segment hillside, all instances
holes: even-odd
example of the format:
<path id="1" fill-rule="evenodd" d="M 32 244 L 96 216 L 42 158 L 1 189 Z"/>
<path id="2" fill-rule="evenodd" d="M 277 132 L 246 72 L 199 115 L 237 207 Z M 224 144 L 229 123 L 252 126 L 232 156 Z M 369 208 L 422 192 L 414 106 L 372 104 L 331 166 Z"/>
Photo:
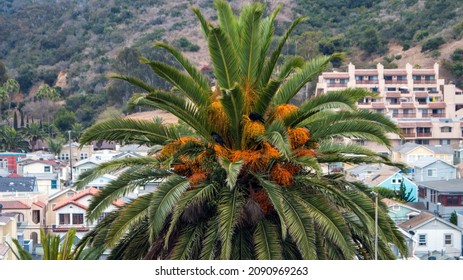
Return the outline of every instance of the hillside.
<path id="1" fill-rule="evenodd" d="M 109 106 L 120 108 L 135 89 L 116 81 L 109 81 L 106 77 L 107 73 L 115 72 L 137 76 L 162 88 L 169 89 L 167 84 L 149 72 L 147 68 L 136 61 L 139 56 L 175 63 L 164 52 L 151 48 L 153 41 L 165 41 L 181 49 L 196 65 L 207 73 L 210 69 L 206 46 L 196 17 L 189 7 L 193 5 L 201 9 L 206 18 L 213 22 L 216 18 L 212 0 L 169 1 L 163 0 L 135 0 L 130 2 L 119 0 L 100 1 L 94 0 L 0 0 L 0 59 L 5 65 L 9 76 L 14 78 L 20 83 L 23 96 L 30 99 L 34 96 L 34 86 L 43 81 L 51 85 L 59 86 L 60 96 L 66 99 L 66 109 L 74 112 L 76 120 L 87 126 L 96 120 L 97 114 Z M 436 62 L 448 61 L 455 49 L 463 47 L 463 21 L 457 16 L 463 13 L 463 2 L 450 0 L 332 0 L 320 1 L 312 0 L 282 1 L 260 0 L 272 8 L 281 3 L 283 8 L 278 17 L 277 36 L 296 16 L 307 16 L 308 20 L 295 30 L 284 51 L 286 55 L 297 55 L 309 57 L 341 51 L 347 54 L 346 62 L 333 65 L 342 68 L 350 61 L 362 68 L 380 62 L 389 67 L 400 67 L 408 62 L 423 67 L 431 66 Z M 422 52 L 424 46 L 430 45 L 429 41 L 436 38 L 442 41 Z M 231 1 L 237 10 L 246 1 Z M 35 111 L 29 107 L 30 114 Z"/>

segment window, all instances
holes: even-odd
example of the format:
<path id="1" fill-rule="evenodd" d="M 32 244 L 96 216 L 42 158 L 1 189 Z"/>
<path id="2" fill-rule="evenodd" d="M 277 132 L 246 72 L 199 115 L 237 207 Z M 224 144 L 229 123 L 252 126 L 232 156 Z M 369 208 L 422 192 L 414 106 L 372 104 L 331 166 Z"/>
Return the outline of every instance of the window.
<path id="1" fill-rule="evenodd" d="M 0 168 L 2 168 L 7 169 L 8 167 L 8 161 L 5 159 L 0 159 Z"/>
<path id="2" fill-rule="evenodd" d="M 60 158 L 62 159 L 60 160 L 69 160 L 69 154 L 66 154 L 62 153 Z"/>
<path id="3" fill-rule="evenodd" d="M 36 224 L 40 223 L 40 210 L 32 210 L 32 218 L 34 223 Z"/>
<path id="4" fill-rule="evenodd" d="M 444 234 L 444 246 L 452 246 L 452 234 Z"/>
<path id="5" fill-rule="evenodd" d="M 59 214 L 59 224 L 62 225 L 69 225 L 70 223 L 70 214 Z"/>
<path id="6" fill-rule="evenodd" d="M 393 178 L 392 180 L 392 184 L 401 184 L 402 183 L 402 179 L 400 178 Z"/>
<path id="7" fill-rule="evenodd" d="M 75 225 L 81 224 L 85 223 L 83 221 L 83 214 L 72 214 L 72 224 Z"/>
<path id="8" fill-rule="evenodd" d="M 51 172 L 51 166 L 44 166 L 44 172 L 48 173 Z"/>
<path id="9" fill-rule="evenodd" d="M 436 177 L 437 175 L 436 169 L 427 169 L 428 178 L 429 177 Z"/>
<path id="10" fill-rule="evenodd" d="M 110 214 L 107 212 L 103 212 L 98 218 L 98 223 L 102 222 L 104 218 L 108 215 Z"/>
<path id="11" fill-rule="evenodd" d="M 440 145 L 450 145 L 450 139 L 440 139 Z"/>
<path id="12" fill-rule="evenodd" d="M 51 180 L 51 189 L 57 189 L 57 180 Z"/>
<path id="13" fill-rule="evenodd" d="M 419 246 L 426 246 L 427 244 L 426 239 L 426 235 L 424 234 L 420 234 L 419 237 Z"/>
<path id="14" fill-rule="evenodd" d="M 452 127 L 441 127 L 441 132 L 446 132 L 447 133 L 452 132 Z"/>
<path id="15" fill-rule="evenodd" d="M 88 154 L 86 153 L 80 153 L 80 158 L 81 160 L 86 159 L 88 158 Z"/>

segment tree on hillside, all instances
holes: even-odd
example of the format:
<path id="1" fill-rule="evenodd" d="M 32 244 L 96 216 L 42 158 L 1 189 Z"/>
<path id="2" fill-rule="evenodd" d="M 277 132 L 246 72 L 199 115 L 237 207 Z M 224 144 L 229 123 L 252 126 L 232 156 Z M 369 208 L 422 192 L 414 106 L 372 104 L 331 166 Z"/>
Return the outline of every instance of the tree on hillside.
<path id="1" fill-rule="evenodd" d="M 50 101 L 54 102 L 59 99 L 59 94 L 57 90 L 53 87 L 51 87 L 47 84 L 44 84 L 38 89 L 37 94 L 37 98 L 40 100 L 45 100 L 47 105 L 47 123 L 50 124 L 50 108 L 49 103 Z M 50 137 L 50 131 L 47 131 Z"/>
<path id="2" fill-rule="evenodd" d="M 0 140 L 1 150 L 4 151 L 13 152 L 20 151 L 24 151 L 28 150 L 29 144 L 24 138 L 22 134 L 14 129 L 14 128 L 4 125 L 0 127 Z"/>
<path id="3" fill-rule="evenodd" d="M 161 181 L 156 191 L 138 197 L 108 215 L 82 241 L 96 248 L 111 249 L 110 259 L 352 259 L 373 259 L 375 254 L 375 205 L 371 191 L 361 183 L 347 181 L 342 174 L 322 174 L 320 165 L 335 162 L 378 162 L 394 165 L 387 157 L 355 144 L 348 144 L 340 140 L 344 137 L 367 139 L 389 146 L 390 142 L 385 133 L 399 133 L 398 128 L 386 116 L 356 109 L 356 101 L 372 94 L 364 90 L 352 89 L 320 95 L 305 101 L 298 107 L 289 103 L 304 85 L 319 75 L 339 54 L 315 58 L 308 61 L 289 59 L 276 71 L 280 55 L 291 32 L 304 18 L 297 18 L 272 48 L 275 19 L 281 6 L 263 18 L 264 10 L 260 4 L 245 5 L 237 17 L 225 0 L 219 0 L 214 3 L 218 13 L 218 25 L 211 24 L 194 8 L 207 41 L 215 78 L 213 85 L 176 49 L 164 43 L 156 43 L 156 47 L 164 49 L 182 65 L 182 71 L 162 62 L 141 59 L 158 75 L 172 84 L 175 93 L 158 89 L 134 77 L 118 75 L 112 77 L 128 82 L 146 92 L 132 97 L 128 105 L 161 109 L 175 115 L 194 132 L 194 136 L 187 136 L 162 123 L 119 118 L 101 122 L 88 129 L 81 138 L 81 145 L 101 140 L 141 144 L 152 147 L 163 145 L 161 150 L 146 157 L 110 161 L 81 175 L 75 187 L 80 188 L 105 173 L 120 169 L 121 175 L 105 187 L 89 206 L 87 216 L 92 221 L 96 220 L 114 200 L 150 182 Z M 381 204 L 378 210 L 378 258 L 395 259 L 390 245 L 395 244 L 403 256 L 408 252 L 403 237 L 387 214 L 385 205 Z"/>
<path id="4" fill-rule="evenodd" d="M 41 140 L 45 138 L 46 132 L 45 133 L 39 123 L 31 123 L 29 126 L 24 129 L 24 135 L 28 140 L 32 151 L 35 151 L 36 145 L 38 140 Z"/>

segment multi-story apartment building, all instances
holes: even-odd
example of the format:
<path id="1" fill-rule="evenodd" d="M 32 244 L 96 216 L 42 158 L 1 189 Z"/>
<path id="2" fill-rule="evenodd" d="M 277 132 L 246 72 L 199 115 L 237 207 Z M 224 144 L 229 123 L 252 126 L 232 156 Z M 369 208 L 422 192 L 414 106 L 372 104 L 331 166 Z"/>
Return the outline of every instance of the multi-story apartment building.
<path id="1" fill-rule="evenodd" d="M 450 145 L 454 147 L 458 147 L 462 138 L 462 121 L 460 120 L 463 116 L 463 91 L 457 88 L 452 84 L 447 84 L 439 75 L 439 66 L 436 62 L 433 68 L 423 69 L 414 68 L 408 63 L 404 69 L 384 69 L 383 65 L 378 64 L 376 69 L 357 69 L 353 64 L 349 64 L 347 72 L 325 72 L 320 75 L 316 89 L 316 94 L 322 94 L 330 91 L 341 90 L 347 88 L 363 88 L 371 91 L 372 95 L 358 102 L 359 108 L 385 114 L 393 119 L 398 125 L 402 133 L 403 139 L 396 135 L 390 135 L 394 146 L 409 142 L 428 145 Z M 380 147 L 373 147 L 379 150 Z"/>

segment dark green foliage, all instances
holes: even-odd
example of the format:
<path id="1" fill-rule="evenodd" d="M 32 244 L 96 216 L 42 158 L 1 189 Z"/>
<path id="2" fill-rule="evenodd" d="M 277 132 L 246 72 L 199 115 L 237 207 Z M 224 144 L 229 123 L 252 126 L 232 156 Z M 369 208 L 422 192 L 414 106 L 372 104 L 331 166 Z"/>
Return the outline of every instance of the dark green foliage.
<path id="1" fill-rule="evenodd" d="M 61 131 L 63 132 L 71 129 L 72 126 L 77 120 L 75 113 L 71 111 L 66 110 L 62 108 L 63 109 L 59 109 L 55 115 L 54 125 Z"/>
<path id="2" fill-rule="evenodd" d="M 449 221 L 451 223 L 455 225 L 458 225 L 458 217 L 456 211 L 453 211 L 450 216 Z"/>
<path id="3" fill-rule="evenodd" d="M 14 129 L 18 130 L 16 129 L 18 129 L 18 125 L 17 112 L 15 111 L 13 111 L 13 125 Z"/>
<path id="4" fill-rule="evenodd" d="M 445 40 L 441 37 L 436 37 L 428 40 L 422 45 L 421 52 L 425 52 L 427 51 L 434 50 L 438 49 L 441 45 L 445 43 Z"/>
<path id="5" fill-rule="evenodd" d="M 0 85 L 4 84 L 7 80 L 8 78 L 5 65 L 4 65 L 2 61 L 0 59 Z"/>
<path id="6" fill-rule="evenodd" d="M 192 43 L 185 37 L 181 37 L 178 39 L 174 40 L 172 45 L 177 48 L 182 50 L 183 51 L 188 51 L 195 52 L 199 50 L 201 48 L 197 45 Z"/>
<path id="7" fill-rule="evenodd" d="M 443 65 L 454 77 L 454 81 L 456 85 L 457 86 L 459 87 L 463 86 L 463 81 L 462 83 L 463 77 L 463 49 L 456 49 L 450 57 L 450 60 L 446 60 Z"/>

